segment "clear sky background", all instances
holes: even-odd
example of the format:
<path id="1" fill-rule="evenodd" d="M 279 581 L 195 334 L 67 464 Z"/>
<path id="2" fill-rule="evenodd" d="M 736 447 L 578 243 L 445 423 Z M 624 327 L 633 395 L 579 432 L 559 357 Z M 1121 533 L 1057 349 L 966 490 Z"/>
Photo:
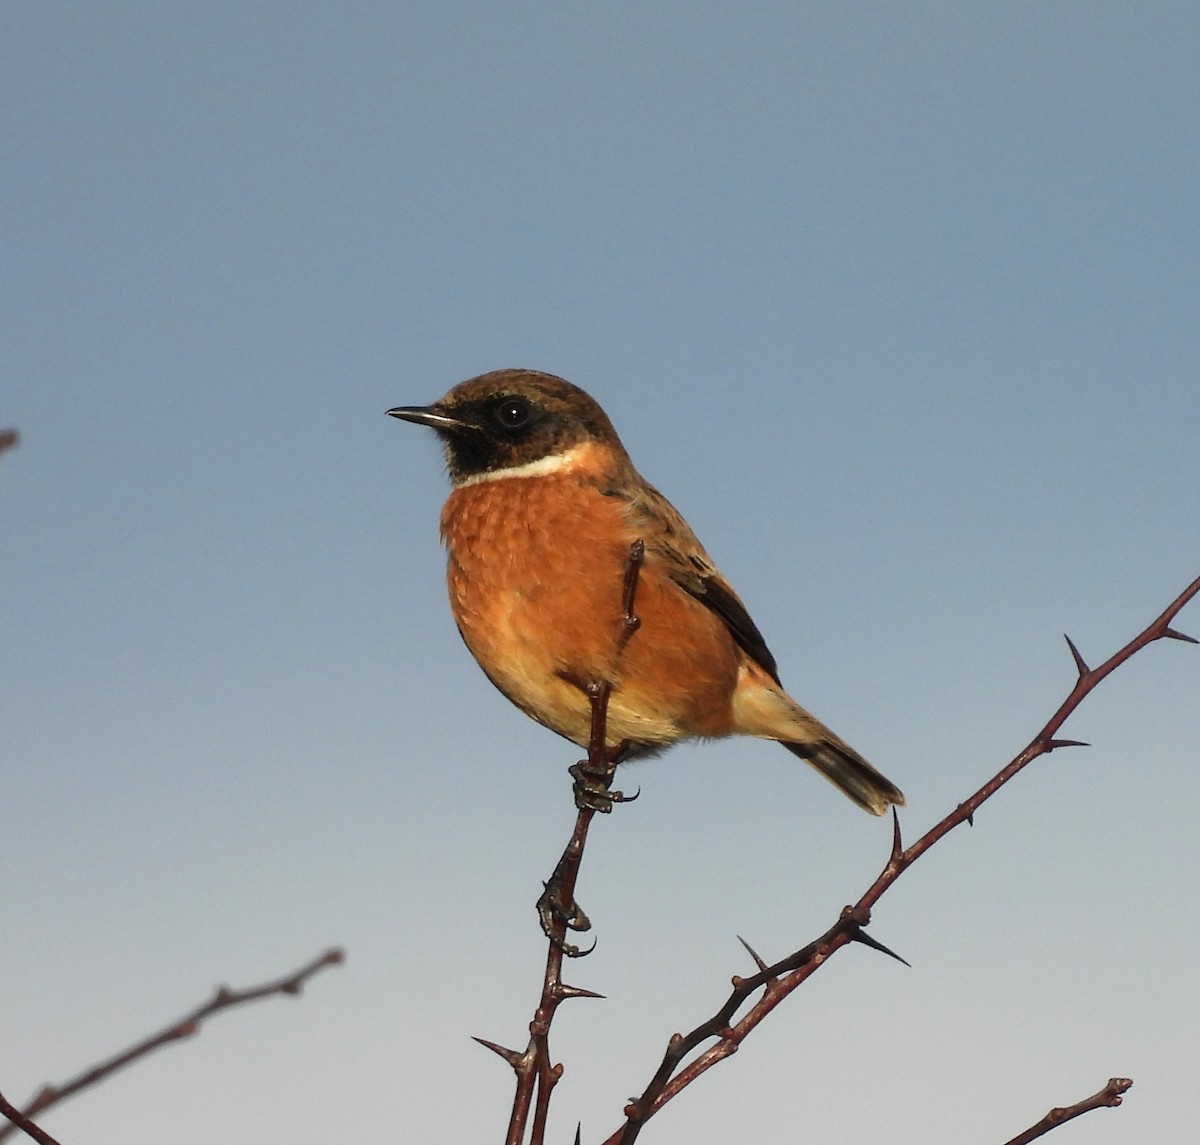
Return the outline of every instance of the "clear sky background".
<path id="1" fill-rule="evenodd" d="M 383 416 L 486 369 L 522 365 L 564 374 L 602 401 L 642 471 L 684 511 L 767 635 L 789 689 L 903 786 L 910 839 L 966 797 L 1039 729 L 1074 681 L 1064 631 L 1098 662 L 1148 622 L 1200 571 L 1200 226 L 1200 8 L 1177 3 L 330 3 L 13 0 L 0 44 L 2 258 L 0 424 L 19 427 L 22 445 L 0 458 L 0 1089 L 19 1100 L 124 1046 L 210 995 L 280 975 L 336 943 L 350 959 L 293 999 L 240 1010 L 45 1118 L 70 1145 L 500 1141 L 512 1076 L 468 1035 L 523 1046 L 544 960 L 532 904 L 570 829 L 569 746 L 508 707 L 470 660 L 447 615 L 436 526 L 445 481 L 433 435 Z M 1104 684 L 1065 731 L 1096 746 L 1043 759 L 905 876 L 876 912 L 874 933 L 914 963 L 910 970 L 859 947 L 841 954 L 742 1047 L 647 1129 L 646 1143 L 999 1141 L 1120 1074 L 1137 1079 L 1125 1106 L 1058 1131 L 1057 1144 L 1192 1140 L 1197 1132 L 1200 650 L 1163 642 Z M 861 813 L 775 745 L 746 741 L 683 747 L 627 776 L 643 798 L 597 825 L 579 893 L 600 941 L 570 980 L 609 996 L 560 1013 L 554 1141 L 600 1140 L 651 1073 L 669 1035 L 707 1018 L 748 963 L 735 934 L 776 958 L 819 934 L 886 861 L 890 826 Z M 1178 623 L 1200 636 L 1200 605 Z"/>

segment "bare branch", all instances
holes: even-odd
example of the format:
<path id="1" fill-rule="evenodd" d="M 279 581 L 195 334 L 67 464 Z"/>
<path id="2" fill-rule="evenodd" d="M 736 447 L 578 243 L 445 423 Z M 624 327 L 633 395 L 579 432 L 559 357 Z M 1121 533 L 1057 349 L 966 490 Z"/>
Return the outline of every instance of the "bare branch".
<path id="1" fill-rule="evenodd" d="M 1115 1108 L 1122 1104 L 1122 1096 L 1133 1084 L 1132 1080 L 1127 1078 L 1111 1078 L 1105 1087 L 1090 1097 L 1071 1106 L 1054 1108 L 1039 1122 L 1010 1140 L 1004 1145 L 1026 1145 L 1057 1127 L 1083 1114 L 1099 1108 Z"/>
<path id="2" fill-rule="evenodd" d="M 671 1036 L 660 1066 L 641 1095 L 625 1107 L 626 1123 L 604 1141 L 604 1145 L 633 1145 L 648 1118 L 716 1063 L 735 1053 L 744 1039 L 779 1003 L 806 980 L 838 950 L 852 942 L 862 941 L 872 908 L 901 875 L 928 850 L 957 826 L 972 822 L 976 811 L 1004 785 L 1035 759 L 1058 748 L 1083 745 L 1055 737 L 1067 719 L 1106 676 L 1157 639 L 1180 639 L 1171 622 L 1200 591 L 1198 577 L 1146 628 L 1096 668 L 1089 668 L 1071 640 L 1067 639 L 1079 675 L 1070 693 L 1028 745 L 993 777 L 910 846 L 902 851 L 898 816 L 895 820 L 891 856 L 877 879 L 854 905 L 845 907 L 837 921 L 820 938 L 749 978 L 734 977 L 732 991 L 724 1004 L 714 1015 L 687 1034 Z M 740 1019 L 734 1019 L 745 1003 L 759 990 L 763 992 Z M 716 1042 L 686 1062 L 687 1055 L 712 1038 Z"/>
<path id="3" fill-rule="evenodd" d="M 333 948 L 291 974 L 272 982 L 240 991 L 221 986 L 210 1001 L 198 1007 L 164 1029 L 59 1086 L 46 1085 L 24 1108 L 25 1117 L 36 1115 L 100 1081 L 167 1044 L 197 1034 L 203 1021 L 219 1011 L 275 995 L 298 995 L 308 979 L 326 967 L 341 964 L 345 958 L 343 950 Z M 15 1126 L 2 1126 L 0 1130 L 0 1142 L 15 1132 Z"/>

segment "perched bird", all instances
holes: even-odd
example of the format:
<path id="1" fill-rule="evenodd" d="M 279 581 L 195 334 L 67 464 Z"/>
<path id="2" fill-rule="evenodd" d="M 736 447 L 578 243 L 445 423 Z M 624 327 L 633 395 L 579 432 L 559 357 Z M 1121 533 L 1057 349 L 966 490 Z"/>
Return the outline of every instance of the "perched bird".
<path id="1" fill-rule="evenodd" d="M 589 742 L 591 707 L 584 688 L 589 682 L 611 681 L 606 731 L 610 748 L 625 743 L 625 758 L 654 753 L 680 740 L 741 735 L 777 740 L 874 815 L 905 801 L 901 791 L 783 690 L 773 657 L 748 612 L 676 509 L 637 472 L 606 414 L 587 393 L 559 377 L 511 368 L 464 381 L 431 405 L 391 408 L 389 415 L 433 428 L 443 442 L 452 490 L 441 514 L 441 536 L 448 553 L 448 586 L 452 614 L 467 646 L 494 685 L 526 714 L 580 746 Z M 644 541 L 644 558 L 636 585 L 637 632 L 622 635 L 623 587 L 632 542 Z"/>

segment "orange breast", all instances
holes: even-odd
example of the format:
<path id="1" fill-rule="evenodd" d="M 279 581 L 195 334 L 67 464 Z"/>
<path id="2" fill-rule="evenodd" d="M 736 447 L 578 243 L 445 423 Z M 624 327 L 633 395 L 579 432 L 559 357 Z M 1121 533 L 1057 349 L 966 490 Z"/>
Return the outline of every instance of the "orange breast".
<path id="1" fill-rule="evenodd" d="M 449 553 L 448 580 L 451 609 L 468 648 L 497 687 L 528 714 L 577 743 L 587 744 L 591 709 L 580 685 L 607 678 L 615 685 L 609 708 L 608 738 L 611 745 L 626 740 L 646 748 L 689 737 L 727 735 L 732 725 L 731 699 L 742 655 L 719 618 L 671 581 L 649 547 L 639 579 L 634 610 L 642 622 L 618 656 L 623 581 L 630 545 L 637 537 L 624 516 L 622 500 L 605 495 L 574 473 L 480 482 L 453 491 L 441 514 L 442 535 Z"/>

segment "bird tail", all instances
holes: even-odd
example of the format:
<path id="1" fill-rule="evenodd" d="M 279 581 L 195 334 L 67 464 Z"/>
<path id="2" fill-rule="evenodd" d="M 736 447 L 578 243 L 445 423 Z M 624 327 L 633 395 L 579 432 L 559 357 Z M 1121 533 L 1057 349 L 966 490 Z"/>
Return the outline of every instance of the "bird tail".
<path id="1" fill-rule="evenodd" d="M 831 738 L 821 738 L 808 742 L 780 742 L 791 752 L 808 763 L 858 805 L 874 815 L 884 815 L 889 805 L 903 806 L 906 798 L 897 787 L 850 747 L 830 734 Z"/>
<path id="2" fill-rule="evenodd" d="M 776 680 L 757 664 L 746 662 L 742 667 L 733 697 L 733 732 L 777 740 L 791 752 L 812 766 L 857 804 L 872 814 L 883 815 L 890 805 L 903 805 L 906 801 L 900 790 L 827 727 L 788 696 Z"/>

